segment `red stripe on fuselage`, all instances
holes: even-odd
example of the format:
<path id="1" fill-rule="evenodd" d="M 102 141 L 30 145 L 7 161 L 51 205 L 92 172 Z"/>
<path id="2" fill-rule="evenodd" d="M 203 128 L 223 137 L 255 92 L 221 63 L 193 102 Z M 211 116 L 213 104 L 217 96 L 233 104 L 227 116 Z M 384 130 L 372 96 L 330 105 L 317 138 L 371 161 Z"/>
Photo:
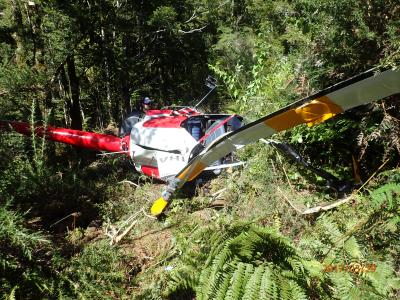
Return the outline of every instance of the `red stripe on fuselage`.
<path id="1" fill-rule="evenodd" d="M 161 110 L 149 110 L 146 112 L 146 116 L 165 115 L 166 114 L 171 115 L 173 112 L 173 110 L 169 109 L 163 109 Z"/>
<path id="2" fill-rule="evenodd" d="M 154 177 L 159 178 L 159 171 L 157 167 L 149 166 L 141 166 L 141 169 L 144 175 L 151 177 Z"/>
<path id="3" fill-rule="evenodd" d="M 165 117 L 160 117 L 148 120 L 143 123 L 143 127 L 149 128 L 180 128 L 182 123 L 189 117 L 185 116 L 167 116 L 169 117 L 163 116 Z"/>

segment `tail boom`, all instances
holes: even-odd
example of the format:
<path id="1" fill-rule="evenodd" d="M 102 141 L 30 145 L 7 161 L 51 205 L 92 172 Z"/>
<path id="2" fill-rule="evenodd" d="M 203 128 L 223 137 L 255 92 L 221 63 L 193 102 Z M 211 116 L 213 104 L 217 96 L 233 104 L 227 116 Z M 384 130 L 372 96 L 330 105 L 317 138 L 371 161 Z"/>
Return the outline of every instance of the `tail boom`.
<path id="1" fill-rule="evenodd" d="M 49 127 L 37 126 L 33 128 L 34 134 L 39 137 L 43 137 L 48 140 L 72 145 L 78 147 L 92 150 L 113 152 L 128 151 L 129 140 L 125 140 L 130 137 L 121 138 L 111 135 L 102 134 L 71 129 L 62 128 L 47 126 Z M 25 122 L 7 121 L 0 121 L 0 129 L 10 131 L 15 131 L 24 135 L 32 135 L 32 128 L 30 124 Z"/>

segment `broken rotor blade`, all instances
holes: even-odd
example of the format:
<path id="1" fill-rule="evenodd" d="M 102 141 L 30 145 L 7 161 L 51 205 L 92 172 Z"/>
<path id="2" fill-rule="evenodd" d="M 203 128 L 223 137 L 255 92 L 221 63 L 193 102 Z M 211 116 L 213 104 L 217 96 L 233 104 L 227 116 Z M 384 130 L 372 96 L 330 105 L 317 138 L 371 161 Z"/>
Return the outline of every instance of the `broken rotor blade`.
<path id="1" fill-rule="evenodd" d="M 175 177 L 170 183 L 164 193 L 164 200 L 168 201 L 174 190 L 181 187 L 185 183 L 194 179 L 209 165 L 241 146 L 257 141 L 261 138 L 265 138 L 277 133 L 305 123 L 309 126 L 312 126 L 323 122 L 338 114 L 355 107 L 399 93 L 400 93 L 400 71 L 391 69 L 377 73 L 377 69 L 373 69 L 336 84 L 315 94 L 293 103 L 283 108 L 246 125 L 219 138 L 212 143 L 189 162 Z"/>

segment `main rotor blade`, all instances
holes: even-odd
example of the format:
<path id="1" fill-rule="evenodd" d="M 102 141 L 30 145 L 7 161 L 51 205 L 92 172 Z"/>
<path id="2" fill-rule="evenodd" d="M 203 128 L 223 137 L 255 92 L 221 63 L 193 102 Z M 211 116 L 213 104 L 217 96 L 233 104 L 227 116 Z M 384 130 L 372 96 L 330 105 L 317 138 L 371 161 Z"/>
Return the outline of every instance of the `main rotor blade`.
<path id="1" fill-rule="evenodd" d="M 209 165 L 233 151 L 239 146 L 243 146 L 287 129 L 306 123 L 310 126 L 323 122 L 334 116 L 352 108 L 378 100 L 400 92 L 400 71 L 391 69 L 375 74 L 376 70 L 371 70 L 334 85 L 313 95 L 291 104 L 279 110 L 246 125 L 235 131 L 229 133 L 223 136 L 210 145 L 189 162 L 176 176 L 174 185 L 178 188 L 186 182 L 194 179 Z"/>

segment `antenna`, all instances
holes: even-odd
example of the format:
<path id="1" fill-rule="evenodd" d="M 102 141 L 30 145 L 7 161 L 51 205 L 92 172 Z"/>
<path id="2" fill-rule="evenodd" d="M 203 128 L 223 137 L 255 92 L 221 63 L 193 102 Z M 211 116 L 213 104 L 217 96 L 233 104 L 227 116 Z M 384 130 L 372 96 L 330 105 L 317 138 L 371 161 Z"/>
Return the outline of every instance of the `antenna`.
<path id="1" fill-rule="evenodd" d="M 217 83 L 216 79 L 209 75 L 208 75 L 206 79 L 205 85 L 210 89 L 207 93 L 194 107 L 195 108 L 197 108 L 211 93 L 217 86 Z"/>

